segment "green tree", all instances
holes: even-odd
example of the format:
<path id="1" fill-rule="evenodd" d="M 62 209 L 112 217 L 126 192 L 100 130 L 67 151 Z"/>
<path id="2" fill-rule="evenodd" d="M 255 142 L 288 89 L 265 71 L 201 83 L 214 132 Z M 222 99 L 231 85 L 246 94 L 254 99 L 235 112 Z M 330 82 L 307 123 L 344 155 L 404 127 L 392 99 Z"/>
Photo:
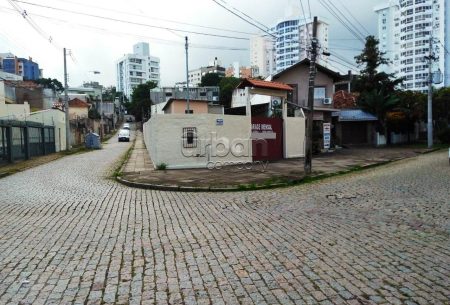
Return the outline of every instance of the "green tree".
<path id="1" fill-rule="evenodd" d="M 379 124 L 378 131 L 387 136 L 387 125 L 386 120 L 387 112 L 391 111 L 397 106 L 399 99 L 395 94 L 396 87 L 402 83 L 402 79 L 395 79 L 395 75 L 377 71 L 381 64 L 388 64 L 387 59 L 383 57 L 384 53 L 378 50 L 379 41 L 373 36 L 367 36 L 365 46 L 361 54 L 355 57 L 356 62 L 362 69 L 359 76 L 355 78 L 353 86 L 354 90 L 360 93 L 357 103 L 362 109 L 377 116 Z"/>
<path id="2" fill-rule="evenodd" d="M 219 84 L 223 78 L 223 76 L 222 76 L 217 73 L 208 73 L 203 76 L 202 75 L 201 84 L 202 87 L 207 86 L 219 86 Z"/>
<path id="3" fill-rule="evenodd" d="M 399 100 L 397 105 L 394 110 L 403 113 L 405 119 L 400 122 L 403 127 L 407 133 L 408 137 L 408 144 L 410 141 L 410 134 L 414 129 L 414 123 L 422 118 L 424 114 L 423 112 L 423 108 L 426 103 L 426 95 L 420 92 L 417 92 L 408 90 L 406 91 L 397 91 L 396 94 Z"/>
<path id="4" fill-rule="evenodd" d="M 229 108 L 231 105 L 232 96 L 234 89 L 238 86 L 241 81 L 241 79 L 233 77 L 223 77 L 220 82 L 219 84 L 220 92 L 220 101 L 222 105 L 226 108 Z"/>
<path id="5" fill-rule="evenodd" d="M 446 87 L 440 89 L 433 92 L 433 119 L 438 123 L 438 127 L 445 128 L 449 126 L 450 122 L 450 87 Z"/>
<path id="6" fill-rule="evenodd" d="M 131 99 L 131 103 L 125 103 L 125 107 L 127 108 L 128 113 L 134 115 L 137 121 L 141 121 L 150 117 L 150 114 L 152 102 L 150 98 L 150 90 L 157 87 L 157 83 L 150 81 L 143 84 L 139 84 L 133 91 Z"/>
<path id="7" fill-rule="evenodd" d="M 64 91 L 64 87 L 61 82 L 60 83 L 57 79 L 45 78 L 41 78 L 33 81 L 35 82 L 35 83 L 42 86 L 47 89 L 51 89 L 56 92 L 62 92 Z"/>

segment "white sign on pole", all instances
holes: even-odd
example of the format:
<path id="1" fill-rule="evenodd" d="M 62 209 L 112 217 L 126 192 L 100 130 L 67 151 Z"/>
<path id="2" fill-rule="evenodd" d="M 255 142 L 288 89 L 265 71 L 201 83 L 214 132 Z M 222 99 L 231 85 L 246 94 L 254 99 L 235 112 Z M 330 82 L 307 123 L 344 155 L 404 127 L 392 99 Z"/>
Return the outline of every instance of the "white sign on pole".
<path id="1" fill-rule="evenodd" d="M 331 123 L 323 123 L 323 139 L 324 149 L 330 149 L 331 137 Z"/>

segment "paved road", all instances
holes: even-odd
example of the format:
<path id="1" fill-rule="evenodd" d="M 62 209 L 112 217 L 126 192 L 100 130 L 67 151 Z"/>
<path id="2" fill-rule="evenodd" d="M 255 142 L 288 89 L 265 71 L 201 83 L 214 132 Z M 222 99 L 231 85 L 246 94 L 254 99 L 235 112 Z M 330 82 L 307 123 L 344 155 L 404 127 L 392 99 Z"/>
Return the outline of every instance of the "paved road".
<path id="1" fill-rule="evenodd" d="M 269 191 L 219 194 L 162 192 L 127 188 L 107 178 L 107 171 L 127 148 L 129 143 L 111 143 L 104 150 L 68 157 L 0 180 L 0 304 L 308 304 L 450 304 L 450 170 L 445 152 L 435 153 L 357 174 L 327 180 L 320 183 Z"/>

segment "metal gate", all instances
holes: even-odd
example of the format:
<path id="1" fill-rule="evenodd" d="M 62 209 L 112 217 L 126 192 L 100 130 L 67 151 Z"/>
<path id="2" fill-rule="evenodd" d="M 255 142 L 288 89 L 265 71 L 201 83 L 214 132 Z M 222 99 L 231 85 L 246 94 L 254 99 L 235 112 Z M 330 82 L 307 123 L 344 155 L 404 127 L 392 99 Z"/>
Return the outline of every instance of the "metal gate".
<path id="1" fill-rule="evenodd" d="M 268 118 L 252 117 L 252 139 L 253 161 L 271 161 L 283 159 L 283 120 L 280 118 Z"/>
<path id="2" fill-rule="evenodd" d="M 56 149 L 55 144 L 55 132 L 53 126 L 45 126 L 41 123 L 9 120 L 0 120 L 0 163 L 14 162 L 16 160 L 24 160 L 32 157 L 45 155 L 50 153 L 54 153 Z"/>

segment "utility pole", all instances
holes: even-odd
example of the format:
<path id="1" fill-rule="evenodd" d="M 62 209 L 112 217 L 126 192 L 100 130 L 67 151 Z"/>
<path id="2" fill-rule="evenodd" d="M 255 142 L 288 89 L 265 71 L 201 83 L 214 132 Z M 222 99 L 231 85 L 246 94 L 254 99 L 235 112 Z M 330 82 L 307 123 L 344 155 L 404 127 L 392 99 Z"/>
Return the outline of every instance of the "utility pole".
<path id="1" fill-rule="evenodd" d="M 64 94 L 64 100 L 66 131 L 66 148 L 67 152 L 71 148 L 70 143 L 70 133 L 69 112 L 69 108 L 68 87 L 68 79 L 66 59 L 66 48 L 63 49 L 64 61 L 64 89 L 65 87 Z"/>
<path id="2" fill-rule="evenodd" d="M 102 96 L 103 94 L 102 89 L 102 85 L 98 85 L 100 86 L 100 107 L 101 111 L 100 116 L 100 140 L 103 140 L 104 135 L 103 120 L 103 112 L 104 114 L 103 107 L 103 100 Z"/>
<path id="3" fill-rule="evenodd" d="M 427 136 L 428 148 L 432 148 L 433 146 L 433 129 L 432 106 L 432 93 L 433 95 L 432 88 L 433 79 L 432 76 L 432 63 L 435 59 L 432 49 L 433 39 L 433 28 L 432 28 L 430 36 L 429 47 L 429 56 L 425 58 L 429 59 L 428 60 L 428 97 L 427 110 L 428 114 L 427 127 Z"/>
<path id="4" fill-rule="evenodd" d="M 313 23 L 313 34 L 311 40 L 311 54 L 309 74 L 309 80 L 308 103 L 307 128 L 306 133 L 306 141 L 305 158 L 304 169 L 306 175 L 310 175 L 312 171 L 312 155 L 313 133 L 313 125 L 314 103 L 314 93 L 315 83 L 316 69 L 317 43 L 317 31 L 318 19 L 315 15 Z"/>
<path id="5" fill-rule="evenodd" d="M 187 103 L 185 112 L 188 114 L 190 113 L 190 109 L 189 90 L 189 79 L 188 60 L 188 38 L 189 37 L 185 36 L 185 40 L 186 66 L 186 91 L 187 89 L 186 97 Z"/>

